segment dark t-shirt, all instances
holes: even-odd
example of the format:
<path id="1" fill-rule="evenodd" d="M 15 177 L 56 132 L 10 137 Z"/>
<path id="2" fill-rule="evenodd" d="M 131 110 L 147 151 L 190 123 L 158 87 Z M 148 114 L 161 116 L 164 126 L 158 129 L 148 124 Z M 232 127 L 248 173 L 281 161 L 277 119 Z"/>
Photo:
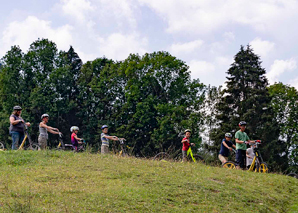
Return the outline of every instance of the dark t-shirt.
<path id="1" fill-rule="evenodd" d="M 13 131 L 23 133 L 24 131 L 25 125 L 24 127 L 24 122 L 21 122 L 15 125 L 10 124 L 10 131 Z M 16 120 L 23 120 L 22 118 L 17 116 L 13 114 L 9 117 L 12 117 Z"/>
<path id="2" fill-rule="evenodd" d="M 224 142 L 230 147 L 232 147 L 233 143 L 230 141 L 225 140 L 227 139 L 223 139 L 221 144 L 221 148 L 219 154 L 220 154 L 225 157 L 228 157 L 229 155 L 229 149 L 224 146 L 223 143 Z"/>

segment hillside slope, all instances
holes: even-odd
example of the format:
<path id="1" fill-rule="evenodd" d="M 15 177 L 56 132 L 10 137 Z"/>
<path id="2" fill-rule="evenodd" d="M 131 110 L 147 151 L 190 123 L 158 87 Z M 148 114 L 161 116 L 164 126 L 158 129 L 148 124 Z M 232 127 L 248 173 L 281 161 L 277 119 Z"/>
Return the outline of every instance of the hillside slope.
<path id="1" fill-rule="evenodd" d="M 0 153 L 0 212 L 298 212 L 298 179 L 276 174 L 262 174 L 240 171 L 235 171 L 193 163 L 158 162 L 150 160 L 131 158 L 119 158 L 115 156 L 103 156 L 96 154 L 47 151 L 36 152 L 26 151 L 6 151 Z"/>

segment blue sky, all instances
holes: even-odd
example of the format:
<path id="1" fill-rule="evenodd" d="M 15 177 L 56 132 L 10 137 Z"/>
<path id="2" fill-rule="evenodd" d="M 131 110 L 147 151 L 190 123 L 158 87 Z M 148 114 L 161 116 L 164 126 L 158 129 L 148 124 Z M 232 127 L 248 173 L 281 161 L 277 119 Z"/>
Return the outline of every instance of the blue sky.
<path id="1" fill-rule="evenodd" d="M 12 45 L 19 45 L 23 51 L 27 52 L 30 44 L 39 38 L 47 38 L 55 42 L 60 50 L 67 50 L 71 44 L 84 62 L 103 56 L 116 60 L 124 60 L 131 53 L 137 53 L 141 55 L 146 52 L 167 51 L 178 58 L 186 62 L 190 67 L 192 78 L 199 78 L 201 82 L 215 86 L 222 85 L 226 80 L 226 72 L 233 61 L 233 57 L 239 50 L 241 45 L 250 44 L 254 50 L 261 58 L 263 66 L 266 70 L 270 84 L 280 81 L 298 88 L 298 45 L 297 41 L 298 35 L 297 23 L 298 19 L 298 0 L 252 0 L 248 1 L 240 0 L 157 0 L 53 0 L 49 1 L 31 0 L 23 1 L 19 0 L 9 1 L 0 0 L 0 57 L 5 55 Z"/>

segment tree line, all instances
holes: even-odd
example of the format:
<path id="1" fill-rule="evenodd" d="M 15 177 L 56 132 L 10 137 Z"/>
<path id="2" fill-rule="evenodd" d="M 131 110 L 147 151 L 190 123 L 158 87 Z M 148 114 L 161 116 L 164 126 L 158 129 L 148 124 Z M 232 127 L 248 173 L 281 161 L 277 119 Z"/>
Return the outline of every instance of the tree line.
<path id="1" fill-rule="evenodd" d="M 59 51 L 55 43 L 46 39 L 38 39 L 31 44 L 26 54 L 18 46 L 14 46 L 1 58 L 0 75 L 0 139 L 8 147 L 12 143 L 8 132 L 9 124 L 9 116 L 14 105 L 20 105 L 23 109 L 22 117 L 27 121 L 31 122 L 30 132 L 32 139 L 37 141 L 40 116 L 44 113 L 50 114 L 49 125 L 56 127 L 65 135 L 64 141 L 68 141 L 70 137 L 70 127 L 75 125 L 80 127 L 80 134 L 96 150 L 100 145 L 101 126 L 105 124 L 110 127 L 109 132 L 121 137 L 127 138 L 129 146 L 133 147 L 134 154 L 144 157 L 152 156 L 160 151 L 175 150 L 181 149 L 181 137 L 184 129 L 192 129 L 192 140 L 212 158 L 216 159 L 225 132 L 236 133 L 239 120 L 245 120 L 248 124 L 247 132 L 250 137 L 264 141 L 262 148 L 263 157 L 275 171 L 297 171 L 298 157 L 297 137 L 298 127 L 297 90 L 293 87 L 279 83 L 269 86 L 265 69 L 261 67 L 260 58 L 253 51 L 250 46 L 241 47 L 227 73 L 227 80 L 225 89 L 205 85 L 197 79 L 191 79 L 190 70 L 186 63 L 167 52 L 162 52 L 147 53 L 142 56 L 136 54 L 132 54 L 122 61 L 115 61 L 104 57 L 83 63 L 74 49 L 70 47 L 68 51 Z M 49 142 L 52 147 L 57 145 L 57 136 L 50 135 Z"/>

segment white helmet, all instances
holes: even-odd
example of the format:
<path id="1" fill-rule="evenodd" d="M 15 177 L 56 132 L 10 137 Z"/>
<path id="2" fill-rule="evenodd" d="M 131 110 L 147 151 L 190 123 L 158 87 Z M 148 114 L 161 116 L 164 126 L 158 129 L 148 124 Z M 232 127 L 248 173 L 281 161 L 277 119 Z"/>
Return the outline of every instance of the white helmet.
<path id="1" fill-rule="evenodd" d="M 71 132 L 78 130 L 79 132 L 79 127 L 75 126 L 72 126 L 70 129 Z"/>
<path id="2" fill-rule="evenodd" d="M 41 119 L 42 119 L 46 117 L 50 117 L 49 116 L 48 114 L 43 114 L 41 117 Z"/>

